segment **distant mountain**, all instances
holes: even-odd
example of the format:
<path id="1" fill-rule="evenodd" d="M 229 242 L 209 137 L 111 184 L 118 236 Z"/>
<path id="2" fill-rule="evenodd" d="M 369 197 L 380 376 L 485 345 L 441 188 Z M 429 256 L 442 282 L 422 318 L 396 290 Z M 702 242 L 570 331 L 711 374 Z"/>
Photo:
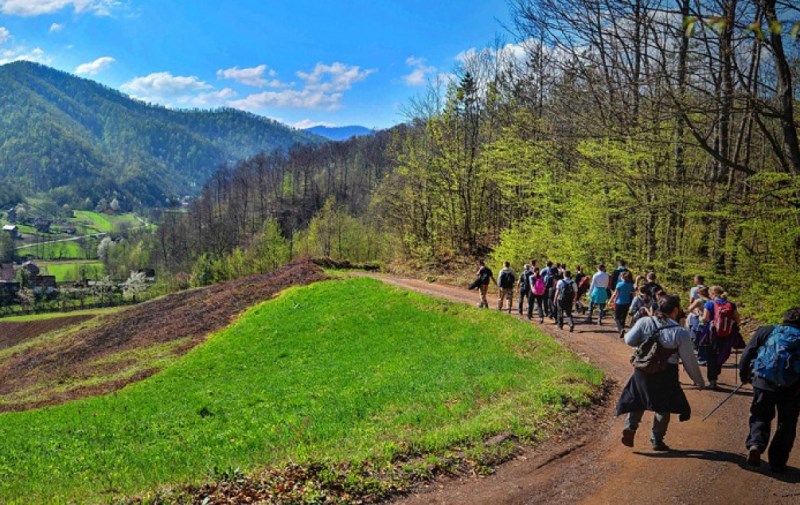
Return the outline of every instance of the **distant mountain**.
<path id="1" fill-rule="evenodd" d="M 0 66 L 0 183 L 25 195 L 46 194 L 58 203 L 82 204 L 87 197 L 95 201 L 113 194 L 125 205 L 158 205 L 170 196 L 196 193 L 221 164 L 245 158 L 266 150 L 289 147 L 297 143 L 321 143 L 322 138 L 262 117 L 233 109 L 183 111 L 147 104 L 92 81 L 31 62 L 17 62 Z"/>
<path id="2" fill-rule="evenodd" d="M 331 127 L 321 126 L 317 126 L 305 129 L 304 131 L 336 141 L 345 140 L 349 139 L 355 136 L 366 136 L 373 135 L 375 131 L 366 127 L 352 125 L 354 126 Z"/>

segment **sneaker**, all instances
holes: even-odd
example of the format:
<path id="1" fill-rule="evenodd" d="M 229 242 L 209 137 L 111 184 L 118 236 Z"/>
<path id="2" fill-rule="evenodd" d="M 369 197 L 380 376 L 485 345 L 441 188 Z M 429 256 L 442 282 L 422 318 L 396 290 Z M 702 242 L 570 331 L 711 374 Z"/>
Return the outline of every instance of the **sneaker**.
<path id="1" fill-rule="evenodd" d="M 539 322 L 540 324 L 544 324 L 544 318 L 540 318 Z"/>
<path id="2" fill-rule="evenodd" d="M 570 325 L 569 327 L 569 331 L 570 333 L 574 332 L 574 325 Z"/>
<path id="3" fill-rule="evenodd" d="M 652 444 L 652 449 L 653 451 L 664 452 L 671 450 L 669 446 L 668 446 L 661 440 L 659 441 L 653 441 Z"/>
<path id="4" fill-rule="evenodd" d="M 758 467 L 761 465 L 761 461 L 760 457 L 762 452 L 758 447 L 752 446 L 748 450 L 747 464 L 753 467 Z"/>
<path id="5" fill-rule="evenodd" d="M 624 332 L 625 334 L 624 330 L 620 330 L 619 333 L 619 338 L 624 338 Z"/>
<path id="6" fill-rule="evenodd" d="M 718 388 L 717 381 L 715 380 L 710 380 L 709 383 L 709 388 L 713 390 L 717 390 Z"/>
<path id="7" fill-rule="evenodd" d="M 634 447 L 634 442 L 635 430 L 627 428 L 622 430 L 622 436 L 621 440 L 622 444 L 628 447 Z"/>

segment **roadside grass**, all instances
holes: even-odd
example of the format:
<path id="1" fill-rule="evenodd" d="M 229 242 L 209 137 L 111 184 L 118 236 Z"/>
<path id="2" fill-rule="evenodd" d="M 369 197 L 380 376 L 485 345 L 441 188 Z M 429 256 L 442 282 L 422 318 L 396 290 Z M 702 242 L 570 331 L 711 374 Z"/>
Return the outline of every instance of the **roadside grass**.
<path id="1" fill-rule="evenodd" d="M 499 433 L 509 433 L 523 440 L 537 440 L 564 420 L 568 409 L 587 404 L 602 381 L 602 373 L 571 354 L 533 326 L 492 311 L 483 311 L 390 287 L 372 279 L 354 277 L 290 289 L 276 299 L 250 309 L 232 325 L 155 376 L 111 394 L 38 410 L 0 415 L 0 502 L 15 503 L 45 502 L 54 503 L 106 501 L 121 496 L 218 479 L 222 475 L 254 472 L 293 464 L 392 465 L 411 455 L 430 454 L 433 460 L 453 446 L 467 446 Z"/>
<path id="2" fill-rule="evenodd" d="M 105 268 L 102 262 L 87 260 L 78 260 L 74 261 L 50 262 L 38 263 L 41 269 L 46 269 L 48 274 L 56 277 L 57 282 L 71 282 L 82 279 L 82 271 L 86 272 L 89 279 L 97 279 L 102 278 Z"/>

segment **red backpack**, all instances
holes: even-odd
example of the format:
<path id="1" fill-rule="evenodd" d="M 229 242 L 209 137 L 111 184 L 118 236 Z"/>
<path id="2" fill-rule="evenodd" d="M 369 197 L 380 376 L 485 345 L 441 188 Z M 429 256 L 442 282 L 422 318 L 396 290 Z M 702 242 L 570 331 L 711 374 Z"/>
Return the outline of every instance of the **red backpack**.
<path id="1" fill-rule="evenodd" d="M 733 305 L 729 302 L 725 301 L 724 303 L 715 303 L 715 307 L 714 318 L 712 324 L 713 336 L 720 338 L 725 338 L 733 334 L 735 322 L 734 316 L 736 311 Z"/>

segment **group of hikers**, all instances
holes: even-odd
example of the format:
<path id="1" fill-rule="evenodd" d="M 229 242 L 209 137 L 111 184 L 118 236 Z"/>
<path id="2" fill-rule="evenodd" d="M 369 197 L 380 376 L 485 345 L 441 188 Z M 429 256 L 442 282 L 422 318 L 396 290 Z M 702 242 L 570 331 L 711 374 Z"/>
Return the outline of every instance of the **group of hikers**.
<path id="1" fill-rule="evenodd" d="M 479 261 L 476 280 L 469 286 L 480 293 L 479 307 L 488 308 L 487 292 L 491 282 L 498 286 L 498 310 L 512 311 L 515 290 L 518 296 L 517 312 L 532 321 L 535 307 L 540 324 L 547 316 L 561 329 L 567 324 L 571 333 L 575 330 L 574 310 L 584 312 L 587 323 L 594 323 L 594 312 L 597 308 L 596 324 L 601 325 L 608 306 L 612 307 L 617 332 L 627 345 L 635 348 L 632 358 L 633 372 L 617 401 L 617 415 L 627 414 L 621 440 L 624 445 L 633 447 L 635 434 L 645 411 L 655 412 L 650 442 L 654 451 L 670 451 L 664 440 L 671 414 L 678 414 L 680 422 L 690 419 L 691 408 L 679 382 L 679 362 L 684 368 L 698 389 L 707 387 L 700 365 L 705 365 L 709 388 L 716 390 L 719 376 L 733 349 L 744 349 L 738 372 L 742 384 L 751 383 L 753 390 L 749 432 L 746 442 L 748 465 L 760 467 L 762 454 L 768 452 L 769 467 L 775 472 L 784 472 L 794 442 L 800 407 L 800 307 L 793 308 L 784 313 L 782 324 L 758 328 L 746 346 L 740 330 L 741 318 L 736 306 L 720 286 L 706 286 L 703 276 L 697 275 L 689 292 L 687 308 L 683 308 L 680 297 L 669 293 L 658 283 L 654 271 L 635 278 L 622 259 L 611 273 L 607 273 L 605 264 L 599 264 L 595 273 L 590 276 L 578 265 L 574 273 L 563 264 L 548 261 L 541 269 L 533 259 L 517 277 L 507 260 L 496 278 L 484 261 Z M 771 424 L 777 413 L 777 427 L 770 444 Z M 588 304 L 582 300 L 588 294 Z"/>

